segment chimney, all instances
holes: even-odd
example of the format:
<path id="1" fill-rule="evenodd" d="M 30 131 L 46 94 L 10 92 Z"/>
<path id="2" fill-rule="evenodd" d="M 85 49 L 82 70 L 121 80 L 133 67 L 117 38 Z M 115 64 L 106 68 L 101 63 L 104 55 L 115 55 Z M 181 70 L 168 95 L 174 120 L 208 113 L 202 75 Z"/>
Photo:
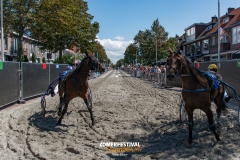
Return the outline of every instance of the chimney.
<path id="1" fill-rule="evenodd" d="M 215 16 L 212 17 L 212 22 L 217 22 L 217 17 Z"/>
<path id="2" fill-rule="evenodd" d="M 234 10 L 236 9 L 234 8 L 229 7 L 228 10 L 228 14 Z"/>

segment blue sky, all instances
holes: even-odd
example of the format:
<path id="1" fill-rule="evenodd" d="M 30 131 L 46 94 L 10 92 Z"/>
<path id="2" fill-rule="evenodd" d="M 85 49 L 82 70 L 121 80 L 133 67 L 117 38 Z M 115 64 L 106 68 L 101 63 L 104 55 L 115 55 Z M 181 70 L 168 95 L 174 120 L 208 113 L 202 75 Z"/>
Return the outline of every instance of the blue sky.
<path id="1" fill-rule="evenodd" d="M 165 29 L 169 33 L 169 37 L 174 37 L 176 34 L 181 35 L 185 32 L 184 29 L 193 24 L 202 22 L 205 23 L 210 22 L 212 16 L 218 16 L 218 0 L 85 0 L 88 4 L 88 13 L 94 16 L 94 21 L 99 22 L 100 26 L 100 31 L 97 36 L 99 42 L 103 45 L 108 56 L 114 64 L 120 59 L 124 57 L 124 52 L 126 48 L 129 44 L 133 42 L 133 37 L 137 34 L 139 30 L 145 31 L 146 29 L 150 29 L 152 24 L 154 20 L 158 19 L 160 23 Z M 220 0 L 220 16 L 226 13 L 228 8 L 231 7 L 236 8 L 240 7 L 240 0 Z"/>

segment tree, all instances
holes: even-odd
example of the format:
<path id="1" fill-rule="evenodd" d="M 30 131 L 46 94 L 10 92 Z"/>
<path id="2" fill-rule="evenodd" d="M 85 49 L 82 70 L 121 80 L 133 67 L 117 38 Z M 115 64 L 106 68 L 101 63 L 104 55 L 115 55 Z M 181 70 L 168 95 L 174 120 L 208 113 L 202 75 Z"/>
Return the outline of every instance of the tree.
<path id="1" fill-rule="evenodd" d="M 110 62 L 110 59 L 109 59 L 103 46 L 97 41 L 95 43 L 95 48 L 94 53 L 97 54 L 98 54 L 98 58 L 100 62 L 101 63 L 105 63 Z"/>
<path id="2" fill-rule="evenodd" d="M 146 29 L 145 31 L 141 31 L 141 29 L 138 33 L 134 38 L 134 44 L 137 44 L 138 50 L 142 50 L 142 56 L 139 58 L 142 58 L 142 61 L 145 62 L 145 63 L 150 61 L 155 62 L 156 60 L 156 47 L 157 49 L 157 56 L 158 60 L 165 57 L 166 45 L 161 45 L 168 40 L 168 32 L 166 32 L 163 26 L 161 26 L 157 18 L 153 23 L 151 27 L 151 29 Z"/>
<path id="3" fill-rule="evenodd" d="M 28 55 L 22 55 L 21 57 L 21 61 L 24 62 L 29 62 L 27 56 Z"/>
<path id="4" fill-rule="evenodd" d="M 67 64 L 71 65 L 74 64 L 74 61 L 77 60 L 81 61 L 83 58 L 77 55 L 69 54 L 64 54 L 62 57 L 62 62 L 63 64 Z M 53 63 L 55 63 L 59 64 L 60 60 L 59 62 L 59 57 L 55 59 Z"/>
<path id="5" fill-rule="evenodd" d="M 18 48 L 17 61 L 20 61 L 21 57 L 23 54 L 23 38 L 24 34 L 28 35 L 29 34 L 28 27 L 29 26 L 34 23 L 35 19 L 33 15 L 36 11 L 39 6 L 39 0 L 5 0 L 3 1 L 4 11 L 4 31 L 5 36 L 8 36 L 15 32 L 17 33 L 18 41 Z"/>
<path id="6" fill-rule="evenodd" d="M 42 63 L 46 63 L 46 60 L 44 56 L 42 59 Z"/>
<path id="7" fill-rule="evenodd" d="M 131 43 L 132 44 L 129 44 L 125 51 L 124 56 L 124 63 L 130 64 L 134 64 L 133 65 L 137 62 L 135 61 L 136 59 L 137 46 Z"/>
<path id="8" fill-rule="evenodd" d="M 36 58 L 35 53 L 32 53 L 32 57 L 31 60 L 32 58 L 32 63 L 36 63 Z"/>
<path id="9" fill-rule="evenodd" d="M 40 6 L 38 12 L 35 12 L 36 22 L 31 26 L 32 38 L 40 40 L 34 43 L 38 44 L 37 45 L 41 46 L 40 49 L 46 49 L 52 51 L 50 52 L 55 52 L 59 51 L 59 63 L 62 63 L 62 51 L 66 48 L 70 48 L 74 45 L 81 49 L 82 53 L 88 50 L 92 50 L 95 43 L 96 35 L 99 31 L 99 26 L 98 22 L 92 23 L 93 16 L 87 13 L 88 7 L 86 2 L 82 0 L 40 0 Z"/>

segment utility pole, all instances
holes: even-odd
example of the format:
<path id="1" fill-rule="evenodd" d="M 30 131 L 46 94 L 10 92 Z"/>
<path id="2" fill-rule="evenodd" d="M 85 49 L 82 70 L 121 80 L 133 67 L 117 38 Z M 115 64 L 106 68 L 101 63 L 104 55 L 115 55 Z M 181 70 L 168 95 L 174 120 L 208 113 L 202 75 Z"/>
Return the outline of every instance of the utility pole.
<path id="1" fill-rule="evenodd" d="M 157 64 L 157 35 L 156 37 L 156 66 Z"/>
<path id="2" fill-rule="evenodd" d="M 137 65 L 137 50 L 136 52 L 136 67 Z"/>
<path id="3" fill-rule="evenodd" d="M 1 46 L 2 60 L 5 61 L 4 48 L 5 48 L 4 45 L 4 38 L 3 23 L 3 0 L 1 0 Z"/>
<path id="4" fill-rule="evenodd" d="M 218 68 L 220 68 L 220 0 L 218 0 Z"/>

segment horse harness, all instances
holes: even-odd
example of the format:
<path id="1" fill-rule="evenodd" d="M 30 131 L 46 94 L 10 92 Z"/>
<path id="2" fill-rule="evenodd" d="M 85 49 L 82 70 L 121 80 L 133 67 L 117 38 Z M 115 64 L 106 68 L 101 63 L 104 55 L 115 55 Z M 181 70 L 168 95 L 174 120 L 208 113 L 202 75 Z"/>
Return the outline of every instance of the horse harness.
<path id="1" fill-rule="evenodd" d="M 88 81 L 81 82 L 76 78 L 76 74 L 77 72 L 81 67 L 84 61 L 83 59 L 76 69 L 72 70 L 72 71 L 67 73 L 62 80 L 63 84 L 62 82 L 62 87 L 65 94 L 66 92 L 66 82 L 73 74 L 74 79 L 79 83 L 81 87 L 80 89 L 81 91 L 82 86 Z M 80 72 L 83 73 L 88 73 L 88 76 L 90 76 L 89 70 L 88 72 Z M 60 75 L 62 74 L 61 72 Z"/>

